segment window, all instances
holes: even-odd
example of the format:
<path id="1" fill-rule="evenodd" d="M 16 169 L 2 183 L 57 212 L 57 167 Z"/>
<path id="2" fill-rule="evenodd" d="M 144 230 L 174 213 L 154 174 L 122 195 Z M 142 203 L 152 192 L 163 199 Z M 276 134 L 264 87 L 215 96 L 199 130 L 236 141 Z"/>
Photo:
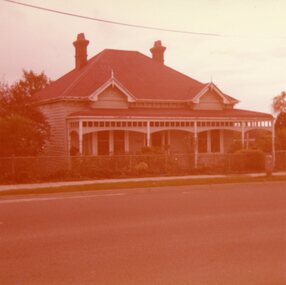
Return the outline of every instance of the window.
<path id="1" fill-rule="evenodd" d="M 218 130 L 212 130 L 211 133 L 211 152 L 220 152 L 220 131 Z"/>
<path id="2" fill-rule="evenodd" d="M 153 133 L 151 136 L 152 146 L 157 147 L 161 147 L 162 143 L 162 132 L 155 132 L 157 133 Z"/>
<path id="3" fill-rule="evenodd" d="M 201 153 L 206 153 L 207 151 L 207 132 L 201 132 L 203 133 L 198 133 L 198 152 Z"/>
<path id="4" fill-rule="evenodd" d="M 102 131 L 98 132 L 98 155 L 108 155 L 109 153 L 109 131 Z"/>
<path id="5" fill-rule="evenodd" d="M 123 154 L 124 152 L 124 131 L 114 131 L 114 154 Z"/>

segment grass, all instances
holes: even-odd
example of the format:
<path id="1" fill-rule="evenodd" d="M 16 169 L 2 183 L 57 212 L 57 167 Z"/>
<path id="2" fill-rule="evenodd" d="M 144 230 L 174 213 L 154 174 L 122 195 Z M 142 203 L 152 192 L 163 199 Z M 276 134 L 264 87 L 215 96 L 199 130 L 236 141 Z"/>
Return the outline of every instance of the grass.
<path id="1" fill-rule="evenodd" d="M 279 181 L 286 181 L 286 176 L 261 176 L 257 177 L 239 176 L 228 176 L 230 177 L 208 178 L 178 179 L 155 181 L 135 181 L 125 182 L 127 181 L 119 182 L 109 182 L 100 184 L 96 183 L 93 184 L 83 185 L 61 186 L 32 189 L 28 189 L 6 190 L 0 192 L 0 196 L 16 195 L 31 194 L 43 194 L 54 193 L 71 192 L 88 191 L 105 190 L 116 189 L 139 188 L 161 187 L 168 186 L 175 186 L 198 185 L 214 184 L 237 183 L 264 182 Z"/>

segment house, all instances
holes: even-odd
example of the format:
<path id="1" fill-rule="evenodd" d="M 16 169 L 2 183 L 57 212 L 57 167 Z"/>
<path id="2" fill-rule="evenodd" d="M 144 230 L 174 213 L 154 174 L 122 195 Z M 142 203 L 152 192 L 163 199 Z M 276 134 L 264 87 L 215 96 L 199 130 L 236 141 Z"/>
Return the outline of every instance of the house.
<path id="1" fill-rule="evenodd" d="M 67 155 L 74 154 L 95 156 L 100 155 L 133 154 L 137 153 L 144 147 L 157 146 L 169 151 L 182 153 L 191 152 L 197 155 L 201 153 L 227 153 L 235 141 L 239 142 L 242 148 L 248 148 L 249 135 L 252 131 L 263 130 L 272 133 L 272 143 L 274 139 L 274 125 L 272 115 L 253 111 L 236 109 L 237 100 L 221 91 L 213 82 L 202 83 L 187 76 L 169 67 L 164 64 L 164 55 L 166 48 L 157 40 L 151 50 L 151 58 L 136 51 L 106 49 L 88 60 L 87 55 L 87 47 L 89 43 L 82 32 L 73 43 L 75 50 L 75 68 L 54 82 L 38 94 L 39 106 L 48 119 L 51 127 L 51 140 L 45 152 L 50 155 Z"/>

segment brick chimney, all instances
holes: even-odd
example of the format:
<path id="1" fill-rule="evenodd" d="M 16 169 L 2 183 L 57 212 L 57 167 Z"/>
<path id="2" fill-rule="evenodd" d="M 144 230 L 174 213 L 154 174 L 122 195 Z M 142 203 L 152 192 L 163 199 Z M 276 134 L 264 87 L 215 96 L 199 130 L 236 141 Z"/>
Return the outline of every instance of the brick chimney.
<path id="1" fill-rule="evenodd" d="M 162 44 L 160 40 L 154 42 L 154 46 L 149 50 L 151 51 L 153 60 L 154 60 L 162 64 L 164 64 L 164 53 L 166 49 L 166 47 L 162 46 Z"/>
<path id="2" fill-rule="evenodd" d="M 73 42 L 73 44 L 75 48 L 75 68 L 78 69 L 82 68 L 87 62 L 87 47 L 89 43 L 89 41 L 85 39 L 84 33 L 81 33 L 77 35 L 77 40 Z"/>

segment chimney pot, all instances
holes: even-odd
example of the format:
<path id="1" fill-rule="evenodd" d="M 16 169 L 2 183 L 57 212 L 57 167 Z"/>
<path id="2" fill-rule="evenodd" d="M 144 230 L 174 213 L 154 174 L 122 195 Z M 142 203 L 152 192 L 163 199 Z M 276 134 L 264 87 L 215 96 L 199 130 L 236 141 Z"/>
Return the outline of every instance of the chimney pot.
<path id="1" fill-rule="evenodd" d="M 154 60 L 162 64 L 164 63 L 164 53 L 166 49 L 166 47 L 162 46 L 162 44 L 160 40 L 158 40 L 154 42 L 154 46 L 149 50 L 151 51 L 153 60 Z"/>

